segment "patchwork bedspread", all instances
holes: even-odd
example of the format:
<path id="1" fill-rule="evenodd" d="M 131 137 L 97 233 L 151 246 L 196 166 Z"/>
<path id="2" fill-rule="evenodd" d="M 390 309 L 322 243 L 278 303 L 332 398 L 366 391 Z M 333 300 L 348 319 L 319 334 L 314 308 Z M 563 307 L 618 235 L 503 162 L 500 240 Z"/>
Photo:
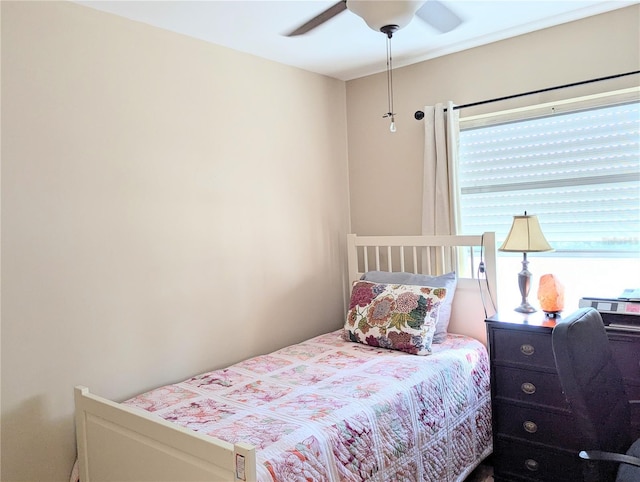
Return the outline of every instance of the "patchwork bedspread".
<path id="1" fill-rule="evenodd" d="M 259 481 L 461 481 L 491 450 L 491 422 L 488 357 L 485 347 L 477 341 L 460 335 L 449 335 L 445 342 L 434 346 L 432 356 L 418 356 L 344 341 L 340 330 L 265 355 L 256 357 L 223 369 L 209 372 L 176 384 L 156 389 L 125 402 L 153 413 L 167 420 L 232 443 L 243 441 L 256 446 Z"/>

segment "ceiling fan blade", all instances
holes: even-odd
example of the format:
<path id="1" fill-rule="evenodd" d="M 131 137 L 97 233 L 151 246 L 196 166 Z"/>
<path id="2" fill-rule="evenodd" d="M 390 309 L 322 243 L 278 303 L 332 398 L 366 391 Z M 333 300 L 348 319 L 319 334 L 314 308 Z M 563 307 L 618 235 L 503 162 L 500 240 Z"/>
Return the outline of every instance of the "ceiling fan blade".
<path id="1" fill-rule="evenodd" d="M 346 0 L 341 0 L 299 27 L 286 35 L 290 37 L 304 34 L 317 27 L 347 9 Z"/>
<path id="2" fill-rule="evenodd" d="M 438 0 L 427 0 L 422 7 L 417 10 L 416 15 L 434 28 L 442 33 L 448 32 L 458 27 L 463 22 L 461 18 L 450 9 Z"/>

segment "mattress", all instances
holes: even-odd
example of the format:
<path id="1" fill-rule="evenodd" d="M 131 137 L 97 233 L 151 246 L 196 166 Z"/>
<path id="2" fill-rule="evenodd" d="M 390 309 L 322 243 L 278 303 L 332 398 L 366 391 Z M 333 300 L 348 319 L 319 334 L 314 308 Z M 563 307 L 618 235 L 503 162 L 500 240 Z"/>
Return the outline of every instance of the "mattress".
<path id="1" fill-rule="evenodd" d="M 488 355 L 485 346 L 472 338 L 450 334 L 442 344 L 433 345 L 432 355 L 420 356 L 345 341 L 341 329 L 265 355 L 258 356 L 223 369 L 211 371 L 172 385 L 162 387 L 132 398 L 124 403 L 194 430 L 233 443 L 242 441 L 256 446 L 258 481 L 462 481 L 491 451 L 491 422 Z"/>

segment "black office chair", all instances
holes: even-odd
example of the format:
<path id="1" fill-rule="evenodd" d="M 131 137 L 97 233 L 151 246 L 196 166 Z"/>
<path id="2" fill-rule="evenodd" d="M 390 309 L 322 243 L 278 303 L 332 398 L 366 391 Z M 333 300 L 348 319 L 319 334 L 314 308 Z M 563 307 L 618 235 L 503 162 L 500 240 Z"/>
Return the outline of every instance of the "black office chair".
<path id="1" fill-rule="evenodd" d="M 556 366 L 562 388 L 574 416 L 584 450 L 578 454 L 584 461 L 584 480 L 588 482 L 640 482 L 640 438 L 632 444 L 630 414 L 630 403 L 624 387 L 621 373 L 612 357 L 612 352 L 600 313 L 592 308 L 582 308 L 558 323 L 553 330 L 552 343 Z"/>

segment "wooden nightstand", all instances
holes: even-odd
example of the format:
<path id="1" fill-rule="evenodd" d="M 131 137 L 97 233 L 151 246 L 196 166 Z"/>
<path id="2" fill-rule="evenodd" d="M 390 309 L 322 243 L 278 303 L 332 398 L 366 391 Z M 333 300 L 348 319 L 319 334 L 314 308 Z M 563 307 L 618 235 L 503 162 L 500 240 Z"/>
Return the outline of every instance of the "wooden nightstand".
<path id="1" fill-rule="evenodd" d="M 566 482 L 582 480 L 580 461 L 576 453 L 585 447 L 579 447 L 572 415 L 563 393 L 557 376 L 551 341 L 551 333 L 556 322 L 540 312 L 527 315 L 512 311 L 498 313 L 486 320 L 491 368 L 491 390 L 493 421 L 494 465 L 494 477 L 496 482 L 514 481 Z M 640 332 L 608 331 L 614 354 L 623 373 L 630 398 L 640 398 Z M 640 434 L 640 414 L 634 413 L 634 424 Z"/>

